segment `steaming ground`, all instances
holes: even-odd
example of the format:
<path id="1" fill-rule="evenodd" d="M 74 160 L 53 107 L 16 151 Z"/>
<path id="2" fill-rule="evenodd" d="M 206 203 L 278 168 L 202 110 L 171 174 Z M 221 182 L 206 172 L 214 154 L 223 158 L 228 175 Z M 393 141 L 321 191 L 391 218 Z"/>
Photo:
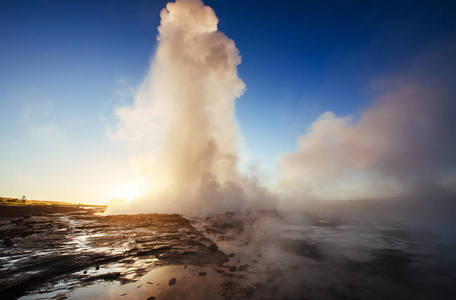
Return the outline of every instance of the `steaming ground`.
<path id="1" fill-rule="evenodd" d="M 65 213 L 51 213 L 23 218 L 17 217 L 10 222 L 2 221 L 0 228 L 0 298 L 5 299 L 226 299 L 454 299 L 456 292 L 454 285 L 456 277 L 456 241 L 454 220 L 450 223 L 408 218 L 378 218 L 361 216 L 349 209 L 344 213 L 259 211 L 248 213 L 234 213 L 212 214 L 206 217 L 185 218 L 181 216 L 152 214 L 105 216 L 88 211 Z M 371 210 L 373 203 L 364 203 L 364 210 Z"/>

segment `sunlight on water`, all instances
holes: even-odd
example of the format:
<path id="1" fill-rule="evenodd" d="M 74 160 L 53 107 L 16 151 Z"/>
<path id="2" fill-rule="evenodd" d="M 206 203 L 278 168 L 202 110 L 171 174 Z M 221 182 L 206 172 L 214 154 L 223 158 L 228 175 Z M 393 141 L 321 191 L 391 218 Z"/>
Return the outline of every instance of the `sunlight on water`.
<path id="1" fill-rule="evenodd" d="M 138 281 L 122 285 L 118 282 L 110 283 L 102 283 L 78 289 L 68 299 L 146 299 L 153 296 L 158 298 L 165 299 L 222 299 L 218 293 L 221 276 L 213 270 L 207 270 L 206 268 L 191 266 L 186 267 L 182 266 L 168 266 L 155 269 L 149 272 Z M 173 285 L 169 285 L 169 282 L 174 277 L 177 282 Z M 207 272 L 206 276 L 199 276 L 200 272 Z"/>

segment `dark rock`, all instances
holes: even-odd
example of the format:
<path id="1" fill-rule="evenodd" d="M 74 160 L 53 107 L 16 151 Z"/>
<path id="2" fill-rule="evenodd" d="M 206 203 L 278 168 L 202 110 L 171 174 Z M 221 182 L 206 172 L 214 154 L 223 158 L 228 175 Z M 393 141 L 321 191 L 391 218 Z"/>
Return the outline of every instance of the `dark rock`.
<path id="1" fill-rule="evenodd" d="M 206 276 L 207 272 L 199 272 L 199 276 Z"/>
<path id="2" fill-rule="evenodd" d="M 229 268 L 229 271 L 232 272 L 236 272 L 237 271 L 237 267 L 235 266 L 233 266 Z"/>
<path id="3" fill-rule="evenodd" d="M 278 287 L 277 286 L 273 286 L 270 288 L 270 292 L 274 295 L 278 293 Z"/>
<path id="4" fill-rule="evenodd" d="M 246 271 L 250 266 L 247 264 L 239 266 L 238 271 Z"/>
<path id="5" fill-rule="evenodd" d="M 173 285 L 177 282 L 175 278 L 173 278 L 169 280 L 169 286 Z"/>
<path id="6" fill-rule="evenodd" d="M 23 216 L 24 219 L 28 219 L 31 218 L 31 215 L 29 214 Z"/>
<path id="7" fill-rule="evenodd" d="M 233 257 L 236 255 L 233 253 L 229 254 L 226 256 L 230 258 Z"/>
<path id="8" fill-rule="evenodd" d="M 250 297 L 254 294 L 255 290 L 253 287 L 248 287 L 250 288 L 247 288 L 245 293 L 247 297 Z"/>
<path id="9" fill-rule="evenodd" d="M 95 268 L 95 270 L 99 270 L 100 266 L 98 264 Z"/>
<path id="10" fill-rule="evenodd" d="M 157 298 L 153 296 L 150 297 L 149 297 L 145 300 L 154 300 Z"/>
<path id="11" fill-rule="evenodd" d="M 215 251 L 218 250 L 218 246 L 214 243 L 210 245 L 209 248 L 211 251 Z"/>
<path id="12" fill-rule="evenodd" d="M 5 238 L 7 239 L 3 239 L 3 244 L 4 242 L 5 247 L 12 247 L 14 244 L 12 240 L 13 239 L 11 239 Z"/>

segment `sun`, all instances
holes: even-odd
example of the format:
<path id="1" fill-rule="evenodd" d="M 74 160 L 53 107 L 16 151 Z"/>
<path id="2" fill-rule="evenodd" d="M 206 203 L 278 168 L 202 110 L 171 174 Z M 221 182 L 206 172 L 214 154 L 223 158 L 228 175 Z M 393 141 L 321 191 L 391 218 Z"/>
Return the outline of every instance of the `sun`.
<path id="1" fill-rule="evenodd" d="M 140 182 L 134 182 L 136 183 L 131 183 L 127 185 L 117 188 L 113 194 L 115 198 L 118 198 L 123 199 L 127 201 L 131 201 L 131 200 L 140 196 L 145 193 L 146 189 L 146 187 L 144 183 Z"/>

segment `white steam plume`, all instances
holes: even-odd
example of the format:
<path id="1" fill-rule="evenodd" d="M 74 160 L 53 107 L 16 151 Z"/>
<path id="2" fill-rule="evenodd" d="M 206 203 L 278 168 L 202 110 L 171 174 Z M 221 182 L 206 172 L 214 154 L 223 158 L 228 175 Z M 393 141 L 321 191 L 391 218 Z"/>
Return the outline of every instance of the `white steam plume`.
<path id="1" fill-rule="evenodd" d="M 456 95 L 454 87 L 456 83 L 455 62 L 456 44 L 441 44 L 416 60 L 408 72 L 392 77 L 384 82 L 378 97 L 356 119 L 352 116 L 338 117 L 332 112 L 323 113 L 312 125 L 308 133 L 299 137 L 297 151 L 279 156 L 280 185 L 280 190 L 298 202 L 304 199 L 352 199 L 403 196 L 426 192 L 431 194 L 448 192 L 437 184 L 445 178 L 454 178 L 456 165 L 456 137 L 454 133 L 456 129 Z"/>
<path id="2" fill-rule="evenodd" d="M 149 71 L 137 95 L 133 105 L 119 108 L 116 112 L 120 120 L 116 131 L 110 133 L 111 137 L 127 142 L 137 154 L 134 160 L 151 190 L 127 205 L 111 201 L 107 213 L 167 212 L 194 212 L 208 210 L 219 210 L 238 209 L 245 204 L 250 192 L 257 193 L 259 188 L 254 184 L 247 184 L 245 178 L 241 179 L 237 171 L 238 149 L 238 129 L 235 117 L 235 99 L 241 96 L 245 88 L 243 81 L 238 77 L 236 67 L 242 60 L 233 41 L 217 30 L 218 20 L 213 10 L 198 0 L 178 0 L 174 3 L 169 3 L 161 12 L 157 50 Z"/>

